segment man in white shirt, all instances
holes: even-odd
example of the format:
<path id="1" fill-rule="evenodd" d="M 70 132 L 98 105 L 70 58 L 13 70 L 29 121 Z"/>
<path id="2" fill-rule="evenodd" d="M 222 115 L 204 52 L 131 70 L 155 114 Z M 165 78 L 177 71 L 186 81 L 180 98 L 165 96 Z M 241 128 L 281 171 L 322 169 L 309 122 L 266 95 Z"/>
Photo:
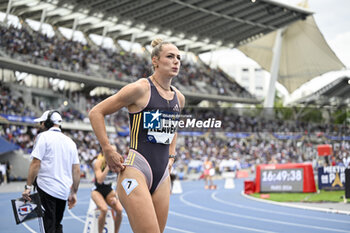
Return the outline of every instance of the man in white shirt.
<path id="1" fill-rule="evenodd" d="M 37 136 L 33 150 L 31 154 L 32 160 L 29 169 L 27 181 L 24 192 L 22 194 L 23 198 L 30 201 L 30 193 L 36 176 L 37 178 L 37 189 L 43 206 L 45 210 L 43 219 L 46 233 L 59 233 L 63 232 L 61 223 L 63 216 L 67 200 L 69 209 L 75 206 L 77 199 L 76 195 L 80 180 L 80 168 L 78 154 L 76 144 L 68 137 L 61 132 L 62 117 L 58 111 L 53 111 L 47 110 L 41 117 L 34 120 L 35 122 L 39 122 L 41 127 L 46 130 Z"/>

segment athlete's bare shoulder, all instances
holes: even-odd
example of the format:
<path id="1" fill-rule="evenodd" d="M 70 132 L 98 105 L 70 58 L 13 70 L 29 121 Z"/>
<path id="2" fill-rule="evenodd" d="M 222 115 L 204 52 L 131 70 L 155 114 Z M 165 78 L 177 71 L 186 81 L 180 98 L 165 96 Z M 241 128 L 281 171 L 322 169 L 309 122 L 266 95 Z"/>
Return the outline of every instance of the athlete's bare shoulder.
<path id="1" fill-rule="evenodd" d="M 130 112 L 136 112 L 143 108 L 147 103 L 149 99 L 150 91 L 150 86 L 148 80 L 144 78 L 142 78 L 138 80 L 125 86 L 127 94 L 124 97 L 126 103 L 128 103 L 127 105 Z"/>
<path id="2" fill-rule="evenodd" d="M 127 96 L 130 96 L 130 94 L 134 97 L 139 98 L 146 94 L 149 90 L 148 80 L 144 78 L 142 78 L 138 80 L 125 86 L 123 91 L 127 93 Z"/>
<path id="3" fill-rule="evenodd" d="M 139 91 L 143 92 L 147 92 L 149 89 L 149 82 L 146 78 L 142 78 L 138 80 L 133 83 L 136 89 Z"/>

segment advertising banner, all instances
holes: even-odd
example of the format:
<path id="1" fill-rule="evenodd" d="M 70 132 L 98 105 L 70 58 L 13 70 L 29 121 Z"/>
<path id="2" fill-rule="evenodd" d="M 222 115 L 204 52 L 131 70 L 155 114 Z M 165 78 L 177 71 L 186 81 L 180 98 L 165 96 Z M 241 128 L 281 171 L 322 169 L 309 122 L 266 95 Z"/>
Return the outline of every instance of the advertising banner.
<path id="1" fill-rule="evenodd" d="M 344 190 L 345 188 L 345 171 L 346 167 L 340 166 L 328 166 L 326 167 L 319 167 L 318 170 L 318 187 L 319 189 L 330 190 Z"/>

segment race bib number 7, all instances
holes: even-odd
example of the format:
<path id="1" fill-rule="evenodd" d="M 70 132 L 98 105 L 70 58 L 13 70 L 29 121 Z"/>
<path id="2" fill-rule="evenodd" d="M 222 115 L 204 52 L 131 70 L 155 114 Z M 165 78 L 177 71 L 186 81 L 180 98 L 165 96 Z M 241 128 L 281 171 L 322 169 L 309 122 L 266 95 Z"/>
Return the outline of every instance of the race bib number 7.
<path id="1" fill-rule="evenodd" d="M 138 186 L 138 182 L 134 179 L 127 179 L 127 178 L 123 180 L 122 183 L 121 183 L 127 195 L 128 195 Z"/>

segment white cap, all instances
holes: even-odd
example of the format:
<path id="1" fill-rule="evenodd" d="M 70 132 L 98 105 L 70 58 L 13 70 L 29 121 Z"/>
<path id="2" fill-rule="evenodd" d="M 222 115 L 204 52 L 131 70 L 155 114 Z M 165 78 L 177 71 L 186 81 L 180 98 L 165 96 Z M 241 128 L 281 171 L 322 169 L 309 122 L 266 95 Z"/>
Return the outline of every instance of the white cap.
<path id="1" fill-rule="evenodd" d="M 50 118 L 53 123 L 57 125 L 61 125 L 62 123 L 62 119 L 61 115 L 57 112 L 54 112 L 51 116 Z M 48 110 L 44 112 L 40 118 L 38 118 L 34 119 L 34 122 L 43 122 L 47 120 L 48 116 L 48 115 L 51 111 L 55 111 L 53 110 Z"/>

